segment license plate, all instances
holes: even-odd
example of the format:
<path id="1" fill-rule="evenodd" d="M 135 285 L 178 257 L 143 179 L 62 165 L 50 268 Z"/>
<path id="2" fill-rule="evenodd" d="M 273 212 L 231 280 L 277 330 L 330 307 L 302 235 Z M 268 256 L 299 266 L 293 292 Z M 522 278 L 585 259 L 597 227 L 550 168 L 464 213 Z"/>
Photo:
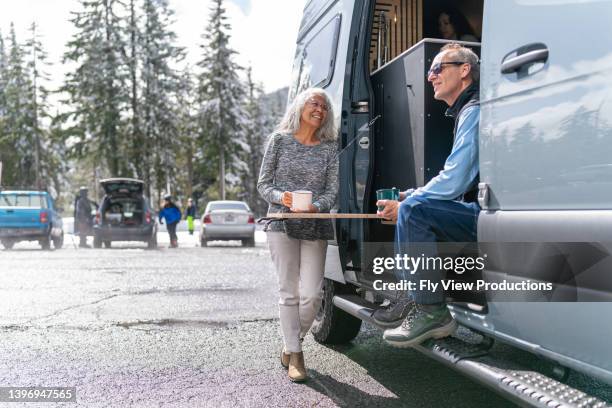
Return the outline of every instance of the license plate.
<path id="1" fill-rule="evenodd" d="M 226 215 L 225 219 L 225 223 L 234 223 L 235 221 L 235 219 L 233 215 Z"/>

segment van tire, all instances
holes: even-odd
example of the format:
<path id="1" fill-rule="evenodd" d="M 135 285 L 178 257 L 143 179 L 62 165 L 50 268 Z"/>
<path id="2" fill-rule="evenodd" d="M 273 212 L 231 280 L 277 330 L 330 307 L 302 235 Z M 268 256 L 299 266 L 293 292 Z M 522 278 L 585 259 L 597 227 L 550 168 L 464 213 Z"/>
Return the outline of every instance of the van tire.
<path id="1" fill-rule="evenodd" d="M 147 248 L 150 249 L 156 249 L 157 247 L 157 239 L 156 234 L 152 234 L 152 235 L 147 242 Z"/>
<path id="2" fill-rule="evenodd" d="M 13 240 L 9 239 L 6 239 L 1 241 L 4 248 L 8 250 L 12 249 L 15 243 Z"/>
<path id="3" fill-rule="evenodd" d="M 48 235 L 40 239 L 39 243 L 40 243 L 42 250 L 50 250 L 51 248 L 51 240 L 52 240 L 50 235 Z"/>
<path id="4" fill-rule="evenodd" d="M 55 250 L 60 249 L 63 247 L 64 237 L 64 233 L 62 232 L 60 236 L 56 238 L 53 238 L 53 244 Z"/>
<path id="5" fill-rule="evenodd" d="M 324 279 L 323 290 L 323 297 L 320 309 L 315 318 L 311 331 L 316 341 L 323 344 L 341 344 L 349 342 L 357 336 L 361 327 L 362 321 L 340 309 L 333 304 L 333 297 L 337 294 L 348 294 L 353 292 L 350 286 L 339 283 L 328 279 Z"/>

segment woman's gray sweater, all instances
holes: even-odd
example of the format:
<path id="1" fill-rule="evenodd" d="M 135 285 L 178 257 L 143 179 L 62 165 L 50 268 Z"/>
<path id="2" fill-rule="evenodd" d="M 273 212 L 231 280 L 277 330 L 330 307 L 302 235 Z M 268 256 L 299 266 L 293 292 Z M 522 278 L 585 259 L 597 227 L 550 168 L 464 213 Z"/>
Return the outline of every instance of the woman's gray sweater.
<path id="1" fill-rule="evenodd" d="M 309 146 L 301 144 L 290 134 L 272 134 L 269 138 L 263 159 L 257 186 L 259 193 L 269 204 L 269 213 L 289 212 L 289 209 L 281 204 L 282 194 L 286 191 L 307 190 L 313 192 L 313 205 L 318 208 L 319 212 L 329 212 L 334 206 L 338 192 L 338 171 L 337 144 L 333 142 L 324 142 L 317 145 Z M 333 239 L 333 229 L 330 220 L 287 220 L 283 222 L 274 222 L 270 224 L 269 230 L 286 232 L 290 237 L 309 240 L 322 239 Z"/>

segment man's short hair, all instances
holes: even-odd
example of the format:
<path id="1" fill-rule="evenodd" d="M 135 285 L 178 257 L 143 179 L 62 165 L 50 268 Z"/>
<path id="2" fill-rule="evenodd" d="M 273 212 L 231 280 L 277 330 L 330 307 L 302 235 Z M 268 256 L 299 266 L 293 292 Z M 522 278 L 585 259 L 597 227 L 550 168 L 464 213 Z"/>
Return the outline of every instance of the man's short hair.
<path id="1" fill-rule="evenodd" d="M 464 61 L 470 65 L 470 74 L 473 82 L 479 82 L 479 59 L 477 55 L 469 48 L 465 47 L 460 44 L 456 43 L 449 43 L 441 48 L 440 52 L 448 51 L 453 56 L 455 60 L 460 61 Z"/>

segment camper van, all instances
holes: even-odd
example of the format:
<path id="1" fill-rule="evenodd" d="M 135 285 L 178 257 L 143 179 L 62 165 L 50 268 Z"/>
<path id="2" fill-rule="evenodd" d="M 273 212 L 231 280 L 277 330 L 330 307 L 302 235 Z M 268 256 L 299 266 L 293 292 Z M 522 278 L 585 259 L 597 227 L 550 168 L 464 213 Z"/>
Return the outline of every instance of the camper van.
<path id="1" fill-rule="evenodd" d="M 486 245 L 488 258 L 481 276 L 484 281 L 529 279 L 554 284 L 556 291 L 546 299 L 523 298 L 499 299 L 499 292 L 486 289 L 449 294 L 449 308 L 463 330 L 478 336 L 478 342 L 467 342 L 459 336 L 422 343 L 417 349 L 526 406 L 607 406 L 604 402 L 564 384 L 567 374 L 576 371 L 612 386 L 612 197 L 612 29 L 612 0 L 311 0 L 306 3 L 297 39 L 289 99 L 305 88 L 319 86 L 331 94 L 339 126 L 340 189 L 337 209 L 338 213 L 376 213 L 376 189 L 396 187 L 402 189 L 421 187 L 441 170 L 452 146 L 453 121 L 444 115 L 445 103 L 435 100 L 426 74 L 436 53 L 448 42 L 460 42 L 480 55 L 480 164 L 478 242 Z M 350 342 L 359 332 L 363 320 L 372 323 L 371 314 L 396 296 L 394 291 L 376 290 L 374 282 L 382 277 L 371 269 L 377 243 L 393 243 L 394 226 L 375 219 L 338 219 L 335 223 L 336 237 L 327 254 L 323 303 L 312 330 L 317 341 L 328 344 Z M 551 374 L 525 370 L 497 359 L 490 347 L 495 340 L 534 354 L 552 363 Z M 391 272 L 382 278 L 393 283 Z"/>

